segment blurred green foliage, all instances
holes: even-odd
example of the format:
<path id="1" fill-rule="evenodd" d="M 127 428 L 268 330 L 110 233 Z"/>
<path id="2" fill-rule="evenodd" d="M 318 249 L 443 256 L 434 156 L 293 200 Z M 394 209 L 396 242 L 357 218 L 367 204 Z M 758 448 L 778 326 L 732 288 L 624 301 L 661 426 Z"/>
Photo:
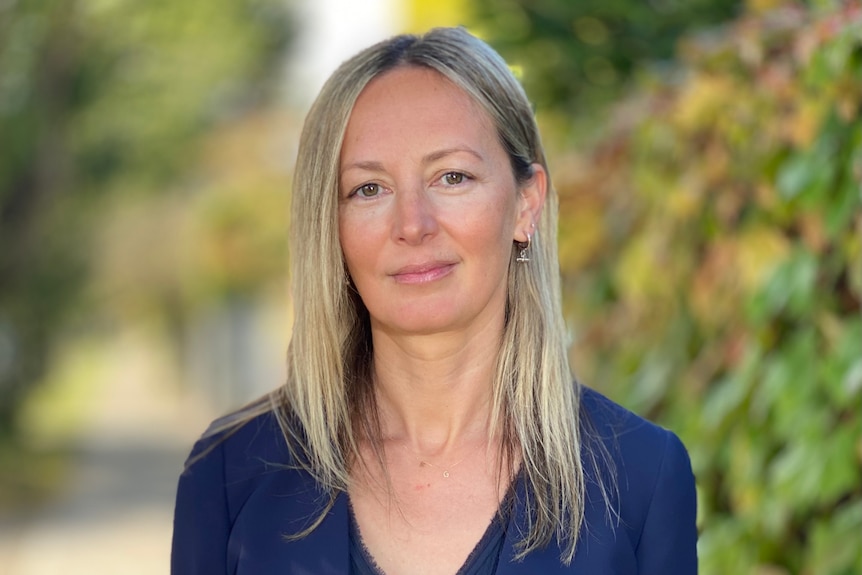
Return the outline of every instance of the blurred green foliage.
<path id="1" fill-rule="evenodd" d="M 71 316 L 80 317 L 92 311 L 81 307 L 81 292 L 88 280 L 94 257 L 102 251 L 94 233 L 118 198 L 134 199 L 175 193 L 183 180 L 190 180 L 206 129 L 239 115 L 266 97 L 271 73 L 291 32 L 283 3 L 278 0 L 150 0 L 144 3 L 125 0 L 15 0 L 0 2 L 0 436 L 14 431 L 15 411 L 45 369 L 53 345 Z"/>
<path id="2" fill-rule="evenodd" d="M 597 108 L 620 97 L 629 81 L 646 64 L 657 66 L 674 58 L 677 39 L 693 30 L 728 20 L 739 12 L 742 0 L 474 0 L 471 5 L 484 37 L 512 64 L 522 67 L 523 82 L 534 103 L 546 114 L 553 110 L 563 114 L 594 113 Z"/>
<path id="3" fill-rule="evenodd" d="M 676 67 L 649 77 L 611 110 L 598 144 L 588 150 L 552 150 L 555 181 L 561 196 L 560 245 L 568 318 L 575 328 L 574 365 L 584 381 L 681 434 L 690 451 L 698 482 L 701 568 L 705 574 L 745 573 L 849 575 L 862 572 L 862 315 L 862 189 L 862 5 L 857 2 L 810 7 L 773 1 L 767 9 L 752 4 L 748 12 L 713 33 L 682 37 Z M 583 44 L 576 35 L 547 39 L 556 44 Z M 568 45 L 555 49 L 568 55 Z"/>

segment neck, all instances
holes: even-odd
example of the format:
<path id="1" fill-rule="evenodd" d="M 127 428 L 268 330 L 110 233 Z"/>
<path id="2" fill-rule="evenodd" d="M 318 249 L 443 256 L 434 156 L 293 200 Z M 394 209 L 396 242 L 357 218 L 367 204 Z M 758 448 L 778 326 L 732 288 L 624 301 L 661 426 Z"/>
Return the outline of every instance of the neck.
<path id="1" fill-rule="evenodd" d="M 375 385 L 384 441 L 396 441 L 423 456 L 445 456 L 486 443 L 493 398 L 493 381 L 499 347 L 500 329 L 488 329 L 487 333 L 459 334 L 440 334 L 421 336 L 397 336 L 381 331 L 374 331 Z"/>

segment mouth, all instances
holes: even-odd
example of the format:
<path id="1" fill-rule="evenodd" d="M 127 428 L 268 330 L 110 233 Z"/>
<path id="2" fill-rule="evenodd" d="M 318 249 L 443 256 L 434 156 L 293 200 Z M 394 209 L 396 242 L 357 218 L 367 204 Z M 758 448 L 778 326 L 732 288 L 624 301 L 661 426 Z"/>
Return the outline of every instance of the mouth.
<path id="1" fill-rule="evenodd" d="M 396 283 L 416 285 L 433 282 L 446 276 L 454 270 L 456 264 L 451 262 L 431 262 L 422 264 L 405 266 L 390 274 Z"/>

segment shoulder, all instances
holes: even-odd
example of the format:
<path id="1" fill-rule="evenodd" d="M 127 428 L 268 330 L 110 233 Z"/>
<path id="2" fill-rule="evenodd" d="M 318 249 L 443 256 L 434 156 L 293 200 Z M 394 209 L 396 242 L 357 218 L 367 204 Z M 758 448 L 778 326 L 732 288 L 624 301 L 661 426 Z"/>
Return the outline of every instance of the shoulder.
<path id="1" fill-rule="evenodd" d="M 242 410 L 214 421 L 196 442 L 187 460 L 179 482 L 178 495 L 192 500 L 205 498 L 209 508 L 221 507 L 231 521 L 254 494 L 277 477 L 281 478 L 294 475 L 285 471 L 297 470 L 278 418 L 271 408 L 258 408 L 253 411 Z M 220 505 L 214 505 L 216 500 L 221 500 Z"/>
<path id="2" fill-rule="evenodd" d="M 620 405 L 593 389 L 582 385 L 580 401 L 580 417 L 582 430 L 588 438 L 606 444 L 635 444 L 641 447 L 659 447 L 669 440 L 678 439 L 674 433 L 648 420 Z"/>
<path id="3" fill-rule="evenodd" d="M 580 412 L 588 502 L 609 499 L 612 517 L 608 517 L 604 504 L 602 518 L 595 512 L 589 522 L 614 523 L 627 534 L 626 539 L 638 557 L 638 562 L 662 564 L 667 555 L 675 556 L 675 560 L 696 565 L 696 501 L 695 480 L 686 448 L 676 434 L 637 415 L 590 388 L 582 387 Z"/>
<path id="4" fill-rule="evenodd" d="M 330 498 L 320 490 L 313 477 L 293 458 L 277 415 L 270 409 L 258 409 L 254 412 L 244 411 L 215 421 L 196 443 L 179 478 L 175 507 L 172 558 L 172 573 L 216 575 L 241 572 L 270 572 L 270 561 L 279 554 L 286 553 L 285 535 L 301 532 L 321 514 Z"/>
<path id="5" fill-rule="evenodd" d="M 602 471 L 615 473 L 618 480 L 637 479 L 639 483 L 645 480 L 656 480 L 666 466 L 684 467 L 685 473 L 680 476 L 681 480 L 694 482 L 687 452 L 678 436 L 673 432 L 649 421 L 616 403 L 593 389 L 581 386 L 580 418 L 584 450 L 588 453 L 603 455 L 594 459 L 616 468 Z"/>
<path id="6" fill-rule="evenodd" d="M 186 462 L 184 474 L 194 474 L 205 469 L 212 473 L 215 462 L 227 482 L 233 483 L 265 473 L 267 469 L 286 466 L 291 463 L 291 456 L 278 420 L 271 408 L 252 413 L 241 411 L 233 413 L 213 421 L 207 429 L 196 442 Z"/>
<path id="7" fill-rule="evenodd" d="M 177 514 L 199 515 L 203 509 L 230 525 L 234 524 L 242 514 L 265 515 L 273 500 L 287 493 L 316 492 L 314 479 L 296 461 L 288 445 L 277 415 L 270 409 L 259 409 L 254 413 L 244 411 L 214 421 L 193 447 L 179 480 L 177 495 Z M 304 498 L 290 498 L 291 503 L 304 504 Z"/>

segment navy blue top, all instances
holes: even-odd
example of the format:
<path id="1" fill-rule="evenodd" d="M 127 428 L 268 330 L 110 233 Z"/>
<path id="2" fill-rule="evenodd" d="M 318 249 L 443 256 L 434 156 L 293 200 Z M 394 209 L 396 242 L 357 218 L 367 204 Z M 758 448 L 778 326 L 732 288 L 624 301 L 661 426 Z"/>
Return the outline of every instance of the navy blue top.
<path id="1" fill-rule="evenodd" d="M 497 514 L 491 522 L 480 540 L 471 552 L 456 575 L 495 575 L 499 558 L 503 547 L 508 515 Z M 352 510 L 352 506 L 348 504 L 349 516 L 349 550 L 350 568 L 349 575 L 385 575 L 384 571 L 378 565 L 364 543 Z M 511 499 L 511 493 L 504 499 L 503 506 L 508 505 Z"/>
<path id="2" fill-rule="evenodd" d="M 206 436 L 195 445 L 190 458 L 195 458 L 180 476 L 176 502 L 171 567 L 171 575 L 347 575 L 350 571 L 350 523 L 346 493 L 338 494 L 332 502 L 308 473 L 291 465 L 292 459 L 274 416 L 270 413 L 258 416 L 230 435 Z M 494 572 L 499 575 L 573 573 L 631 575 L 691 575 L 697 573 L 696 493 L 694 479 L 686 449 L 674 434 L 643 419 L 588 388 L 582 388 L 581 419 L 585 424 L 584 454 L 602 445 L 608 451 L 616 474 L 618 494 L 612 492 L 612 502 L 620 517 L 612 521 L 608 516 L 596 478 L 612 473 L 600 459 L 597 470 L 588 459 L 584 459 L 586 477 L 585 520 L 574 559 L 568 567 L 560 562 L 561 550 L 555 541 L 520 561 L 513 561 L 526 519 L 526 482 L 516 481 L 513 508 Z M 327 504 L 331 504 L 322 522 L 307 536 L 297 540 L 285 537 L 310 526 Z"/>

